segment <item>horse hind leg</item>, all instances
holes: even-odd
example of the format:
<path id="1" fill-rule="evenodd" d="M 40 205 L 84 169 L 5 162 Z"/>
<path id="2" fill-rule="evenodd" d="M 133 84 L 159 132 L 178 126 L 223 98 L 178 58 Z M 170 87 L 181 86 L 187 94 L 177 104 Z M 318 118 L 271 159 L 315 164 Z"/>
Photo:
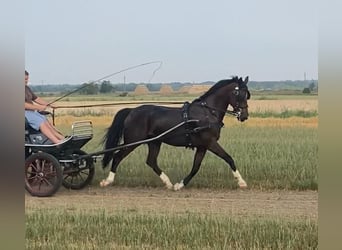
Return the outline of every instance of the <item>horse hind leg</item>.
<path id="1" fill-rule="evenodd" d="M 197 148 L 194 158 L 193 166 L 190 173 L 184 178 L 185 179 L 179 182 L 181 183 L 176 183 L 174 186 L 174 190 L 177 191 L 181 189 L 189 183 L 192 178 L 196 175 L 200 167 L 202 161 L 205 155 L 207 150 L 204 148 Z"/>
<path id="2" fill-rule="evenodd" d="M 147 158 L 146 162 L 160 178 L 165 185 L 167 189 L 171 189 L 173 188 L 173 184 L 171 182 L 169 178 L 159 167 L 157 163 L 157 158 L 159 154 L 160 150 L 161 143 L 160 142 L 156 142 L 154 143 L 149 143 L 148 146 L 149 149 Z"/>
<path id="3" fill-rule="evenodd" d="M 105 187 L 113 183 L 117 168 L 121 161 L 138 146 L 133 146 L 125 149 L 122 149 L 114 154 L 114 158 L 113 156 L 111 171 L 109 173 L 107 178 L 102 180 L 100 183 L 101 188 L 102 187 Z"/>
<path id="4" fill-rule="evenodd" d="M 246 182 L 245 181 L 242 177 L 238 170 L 236 168 L 235 163 L 232 157 L 216 142 L 210 145 L 208 149 L 209 150 L 227 162 L 231 168 L 233 172 L 233 175 L 237 181 L 240 188 L 246 188 L 247 186 Z"/>

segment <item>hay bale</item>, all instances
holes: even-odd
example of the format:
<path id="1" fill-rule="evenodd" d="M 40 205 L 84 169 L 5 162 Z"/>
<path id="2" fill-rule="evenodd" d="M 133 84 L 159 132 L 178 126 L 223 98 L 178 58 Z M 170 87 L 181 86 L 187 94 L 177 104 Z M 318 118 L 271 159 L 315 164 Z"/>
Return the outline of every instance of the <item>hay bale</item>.
<path id="1" fill-rule="evenodd" d="M 144 85 L 140 84 L 142 85 L 137 85 L 137 86 L 134 91 L 134 94 L 137 95 L 142 95 L 149 94 L 150 92 L 146 86 L 147 85 Z"/>
<path id="2" fill-rule="evenodd" d="M 188 91 L 189 94 L 202 94 L 208 91 L 212 86 L 213 85 L 192 85 Z"/>
<path id="3" fill-rule="evenodd" d="M 171 86 L 170 85 L 162 84 L 162 85 L 159 92 L 161 93 L 159 94 L 169 94 L 173 93 L 173 90 Z"/>
<path id="4" fill-rule="evenodd" d="M 187 85 L 183 86 L 176 92 L 181 93 L 189 93 L 189 91 L 191 87 L 190 85 Z"/>

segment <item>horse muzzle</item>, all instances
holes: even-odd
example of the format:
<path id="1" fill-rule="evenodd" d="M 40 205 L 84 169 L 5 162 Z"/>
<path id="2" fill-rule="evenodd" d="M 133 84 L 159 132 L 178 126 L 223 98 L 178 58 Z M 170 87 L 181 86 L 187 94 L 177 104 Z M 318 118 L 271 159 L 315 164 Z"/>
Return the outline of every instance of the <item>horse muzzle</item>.
<path id="1" fill-rule="evenodd" d="M 239 109 L 236 111 L 236 116 L 238 120 L 238 121 L 243 122 L 248 119 L 248 112 L 247 110 Z"/>

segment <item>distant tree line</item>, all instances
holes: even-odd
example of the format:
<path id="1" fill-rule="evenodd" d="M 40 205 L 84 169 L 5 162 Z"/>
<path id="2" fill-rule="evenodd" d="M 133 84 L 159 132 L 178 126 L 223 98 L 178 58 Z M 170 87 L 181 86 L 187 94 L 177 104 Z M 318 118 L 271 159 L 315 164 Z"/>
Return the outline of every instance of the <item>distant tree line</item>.
<path id="1" fill-rule="evenodd" d="M 89 95 L 119 92 L 131 92 L 135 90 L 137 83 L 112 83 L 107 80 L 97 83 L 69 84 L 55 84 L 33 85 L 30 86 L 34 92 L 43 93 L 59 93 L 63 94 L 80 88 L 79 94 Z M 262 82 L 250 81 L 248 84 L 250 90 L 299 90 L 305 93 L 315 91 L 317 91 L 318 87 L 318 80 L 312 80 L 308 86 L 308 81 L 260 81 Z M 202 83 L 193 83 L 185 82 L 187 83 L 175 82 L 169 83 L 174 91 L 176 91 L 182 87 L 188 85 L 196 84 L 201 85 L 211 85 L 215 83 L 211 81 L 207 81 Z M 145 83 L 148 90 L 152 92 L 159 91 L 163 83 Z"/>
<path id="2" fill-rule="evenodd" d="M 304 88 L 302 92 L 304 94 L 309 94 L 313 92 L 318 92 L 318 83 L 316 86 L 316 84 L 313 80 L 309 85 L 309 86 Z"/>

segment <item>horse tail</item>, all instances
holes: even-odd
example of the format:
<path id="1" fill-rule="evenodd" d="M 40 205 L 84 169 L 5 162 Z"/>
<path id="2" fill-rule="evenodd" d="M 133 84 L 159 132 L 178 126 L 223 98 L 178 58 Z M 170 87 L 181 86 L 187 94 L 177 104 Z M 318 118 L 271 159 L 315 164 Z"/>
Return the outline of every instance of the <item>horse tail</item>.
<path id="1" fill-rule="evenodd" d="M 131 112 L 132 108 L 127 108 L 120 110 L 115 116 L 111 125 L 108 129 L 103 139 L 103 143 L 105 144 L 104 150 L 116 147 L 119 143 L 123 135 L 124 126 L 124 122 L 129 113 Z M 106 152 L 103 157 L 102 164 L 103 168 L 105 168 L 113 158 L 113 153 L 111 150 L 110 152 Z"/>

